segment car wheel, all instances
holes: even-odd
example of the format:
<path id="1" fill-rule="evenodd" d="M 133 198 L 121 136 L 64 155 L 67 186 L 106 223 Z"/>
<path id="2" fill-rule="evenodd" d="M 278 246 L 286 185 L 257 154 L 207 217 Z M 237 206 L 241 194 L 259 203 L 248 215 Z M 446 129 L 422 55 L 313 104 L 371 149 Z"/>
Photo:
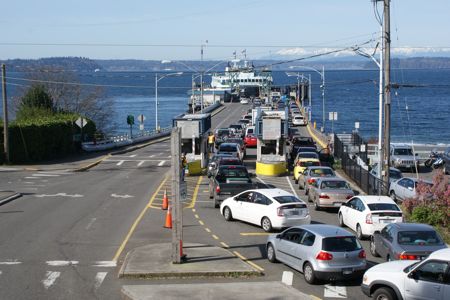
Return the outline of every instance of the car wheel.
<path id="1" fill-rule="evenodd" d="M 395 293 L 392 289 L 387 287 L 382 287 L 384 288 L 378 288 L 373 294 L 372 298 L 375 300 L 396 300 L 397 298 Z"/>
<path id="2" fill-rule="evenodd" d="M 215 192 L 213 198 L 214 203 L 214 207 L 217 208 L 221 207 L 220 206 L 220 204 L 218 200 L 217 201 L 217 196 Z"/>
<path id="3" fill-rule="evenodd" d="M 232 221 L 233 219 L 231 209 L 227 206 L 226 206 L 223 211 L 223 214 L 226 221 Z"/>
<path id="4" fill-rule="evenodd" d="M 303 271 L 304 277 L 306 282 L 310 284 L 314 284 L 316 281 L 315 271 L 310 263 L 306 263 L 303 269 Z"/>
<path id="5" fill-rule="evenodd" d="M 370 250 L 371 254 L 375 257 L 379 257 L 380 255 L 377 253 L 375 244 L 373 240 L 373 237 L 370 242 Z"/>
<path id="6" fill-rule="evenodd" d="M 277 262 L 275 251 L 275 250 L 272 244 L 270 242 L 267 246 L 267 257 L 269 261 L 273 263 Z"/>
<path id="7" fill-rule="evenodd" d="M 338 217 L 339 223 L 339 224 L 341 227 L 345 227 L 345 225 L 343 221 L 343 218 L 342 213 L 339 213 Z"/>
<path id="8" fill-rule="evenodd" d="M 261 222 L 261 226 L 265 232 L 271 232 L 273 228 L 272 229 L 272 225 L 270 219 L 266 217 L 263 217 Z"/>
<path id="9" fill-rule="evenodd" d="M 213 199 L 213 190 L 211 184 L 209 187 L 209 199 Z"/>
<path id="10" fill-rule="evenodd" d="M 395 202 L 397 202 L 397 200 L 395 192 L 392 190 L 390 193 L 390 195 L 391 199 Z"/>
<path id="11" fill-rule="evenodd" d="M 361 226 L 358 224 L 357 223 L 356 230 L 356 235 L 359 240 L 361 240 L 365 237 L 364 236 L 362 232 Z"/>
<path id="12" fill-rule="evenodd" d="M 318 205 L 317 201 L 313 201 L 314 203 L 314 208 L 316 211 L 320 211 L 321 209 L 322 208 Z"/>

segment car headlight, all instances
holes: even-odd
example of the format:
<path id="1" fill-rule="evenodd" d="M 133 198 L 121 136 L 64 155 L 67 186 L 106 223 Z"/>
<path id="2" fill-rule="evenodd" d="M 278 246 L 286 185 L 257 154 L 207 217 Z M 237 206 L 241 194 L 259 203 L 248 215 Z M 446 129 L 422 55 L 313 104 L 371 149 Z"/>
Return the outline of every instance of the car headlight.
<path id="1" fill-rule="evenodd" d="M 367 283 L 368 282 L 368 278 L 367 275 L 364 275 L 363 278 L 363 283 Z"/>

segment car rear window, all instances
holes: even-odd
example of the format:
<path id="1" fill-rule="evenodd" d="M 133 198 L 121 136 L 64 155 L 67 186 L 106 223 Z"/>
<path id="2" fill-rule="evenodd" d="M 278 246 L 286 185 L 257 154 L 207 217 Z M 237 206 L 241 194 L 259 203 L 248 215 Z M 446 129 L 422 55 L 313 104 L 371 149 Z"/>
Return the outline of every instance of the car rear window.
<path id="1" fill-rule="evenodd" d="M 349 185 L 344 181 L 337 180 L 335 181 L 323 181 L 321 184 L 321 189 L 350 189 Z"/>
<path id="2" fill-rule="evenodd" d="M 236 168 L 230 167 L 226 167 L 228 168 L 222 168 L 218 174 L 216 178 L 219 182 L 225 182 L 227 178 L 243 178 L 248 179 L 249 177 L 248 173 L 246 169 L 241 167 L 234 167 Z"/>
<path id="3" fill-rule="evenodd" d="M 220 137 L 225 136 L 230 134 L 229 130 L 228 129 L 226 130 L 219 130 L 217 133 L 218 136 Z"/>
<path id="4" fill-rule="evenodd" d="M 354 251 L 362 249 L 361 245 L 356 238 L 357 237 L 349 236 L 345 236 L 341 237 L 328 237 L 323 239 L 322 242 L 322 250 L 326 251 L 335 252 L 343 252 Z"/>
<path id="5" fill-rule="evenodd" d="M 294 196 L 287 195 L 285 196 L 281 196 L 273 197 L 276 201 L 282 204 L 287 203 L 302 202 L 302 201 L 298 199 L 298 198 Z"/>
<path id="6" fill-rule="evenodd" d="M 300 152 L 298 156 L 300 158 L 317 158 L 319 157 L 317 153 L 307 152 Z"/>
<path id="7" fill-rule="evenodd" d="M 402 245 L 442 245 L 443 243 L 439 236 L 438 236 L 436 232 L 432 231 L 402 231 L 398 232 L 398 243 Z"/>
<path id="8" fill-rule="evenodd" d="M 333 171 L 330 169 L 312 169 L 311 171 L 311 175 L 314 176 L 333 176 L 335 175 Z"/>
<path id="9" fill-rule="evenodd" d="M 223 165 L 240 165 L 242 164 L 240 160 L 238 159 L 236 159 L 224 158 L 220 160 L 220 164 Z"/>
<path id="10" fill-rule="evenodd" d="M 302 167 L 316 166 L 320 166 L 320 163 L 319 162 L 307 161 L 305 162 L 300 162 L 300 164 L 298 164 Z"/>
<path id="11" fill-rule="evenodd" d="M 229 145 L 222 145 L 219 147 L 219 151 L 224 152 L 237 152 L 237 150 L 235 146 Z"/>
<path id="12" fill-rule="evenodd" d="M 396 204 L 386 203 L 371 203 L 373 204 L 368 204 L 369 209 L 372 211 L 380 211 L 387 210 L 400 211 L 400 209 Z"/>

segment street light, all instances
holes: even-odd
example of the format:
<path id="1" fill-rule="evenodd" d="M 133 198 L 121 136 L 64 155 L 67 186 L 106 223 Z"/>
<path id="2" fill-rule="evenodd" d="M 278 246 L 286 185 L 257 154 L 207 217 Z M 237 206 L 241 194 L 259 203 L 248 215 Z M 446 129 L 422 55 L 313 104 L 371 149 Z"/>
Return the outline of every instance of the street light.
<path id="1" fill-rule="evenodd" d="M 320 131 L 324 132 L 325 130 L 325 73 L 324 66 L 322 66 L 322 72 L 312 67 L 306 66 L 290 66 L 289 69 L 300 68 L 309 69 L 319 74 L 321 78 L 322 82 L 321 86 L 320 86 L 322 94 L 322 98 L 323 114 L 323 123 L 322 130 Z"/>
<path id="2" fill-rule="evenodd" d="M 156 72 L 155 77 L 155 129 L 158 133 L 159 130 L 158 119 L 158 82 L 164 78 L 166 77 L 173 76 L 179 76 L 183 74 L 183 72 L 177 72 L 175 73 L 171 73 L 165 74 L 161 76 L 158 79 L 158 75 Z"/>
<path id="3" fill-rule="evenodd" d="M 312 85 L 311 81 L 311 77 L 310 75 L 307 77 L 302 74 L 303 73 L 297 72 L 285 72 L 285 73 L 288 77 L 292 77 L 293 76 L 297 77 L 297 89 L 299 97 L 300 99 L 300 79 L 304 80 L 302 82 L 302 83 L 306 81 L 309 83 L 309 93 L 308 97 L 309 103 L 309 107 L 311 107 L 311 85 Z M 308 114 L 308 121 L 310 121 L 310 114 Z"/>

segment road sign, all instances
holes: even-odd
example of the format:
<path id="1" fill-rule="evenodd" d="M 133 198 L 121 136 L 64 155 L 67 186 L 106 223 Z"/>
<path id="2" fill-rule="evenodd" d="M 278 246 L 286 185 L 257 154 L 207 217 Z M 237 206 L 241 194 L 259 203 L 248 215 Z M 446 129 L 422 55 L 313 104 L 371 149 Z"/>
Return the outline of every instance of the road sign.
<path id="1" fill-rule="evenodd" d="M 75 124 L 81 128 L 82 128 L 87 124 L 87 120 L 81 117 L 79 118 L 75 121 Z"/>
<path id="2" fill-rule="evenodd" d="M 359 122 L 355 122 L 355 129 L 359 129 L 360 127 L 360 123 Z"/>
<path id="3" fill-rule="evenodd" d="M 146 120 L 146 118 L 143 114 L 139 114 L 141 115 L 137 115 L 139 116 L 137 117 L 139 122 L 142 123 Z"/>
<path id="4" fill-rule="evenodd" d="M 134 125 L 134 116 L 132 115 L 128 115 L 127 118 L 127 124 L 130 125 Z"/>
<path id="5" fill-rule="evenodd" d="M 329 112 L 329 120 L 332 121 L 337 121 L 338 119 L 338 113 L 336 112 Z"/>

